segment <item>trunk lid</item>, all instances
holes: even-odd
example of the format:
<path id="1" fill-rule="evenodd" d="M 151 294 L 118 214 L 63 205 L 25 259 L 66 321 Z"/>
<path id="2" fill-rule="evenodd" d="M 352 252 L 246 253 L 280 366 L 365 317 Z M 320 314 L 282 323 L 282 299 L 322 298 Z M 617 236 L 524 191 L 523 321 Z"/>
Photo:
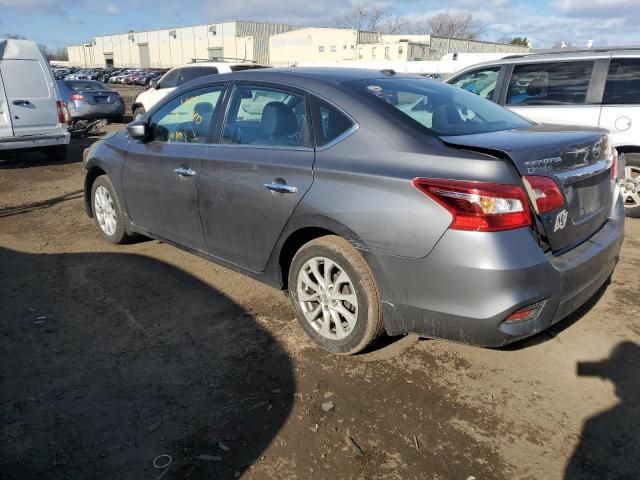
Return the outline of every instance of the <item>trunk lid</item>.
<path id="1" fill-rule="evenodd" d="M 606 130 L 593 128 L 550 125 L 535 125 L 528 128 L 478 134 L 440 137 L 446 144 L 454 147 L 479 151 L 499 156 L 506 156 L 513 164 L 521 176 L 533 175 L 550 177 L 556 182 L 566 201 L 563 207 L 537 215 L 539 233 L 543 235 L 554 252 L 572 247 L 588 238 L 606 222 L 610 214 L 615 185 L 611 177 L 611 151 Z"/>
<path id="2" fill-rule="evenodd" d="M 87 102 L 94 105 L 105 104 L 111 104 L 115 103 L 118 96 L 118 93 L 112 90 L 101 90 L 88 89 L 84 90 L 79 90 L 74 93 L 82 94 Z"/>

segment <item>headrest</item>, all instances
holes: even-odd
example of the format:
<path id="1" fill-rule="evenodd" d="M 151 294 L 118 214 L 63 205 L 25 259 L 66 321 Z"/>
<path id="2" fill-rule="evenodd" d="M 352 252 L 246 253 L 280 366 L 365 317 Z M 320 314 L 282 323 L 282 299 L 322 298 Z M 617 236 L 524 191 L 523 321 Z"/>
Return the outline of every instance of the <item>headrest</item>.
<path id="1" fill-rule="evenodd" d="M 298 126 L 296 116 L 291 107 L 281 102 L 274 101 L 267 104 L 264 108 L 261 119 L 261 128 L 263 133 L 272 136 L 286 136 L 294 134 L 297 130 Z"/>
<path id="2" fill-rule="evenodd" d="M 440 105 L 434 109 L 432 117 L 432 128 L 437 131 L 440 130 L 445 130 L 452 125 L 463 123 L 462 119 L 456 108 L 450 105 Z"/>
<path id="3" fill-rule="evenodd" d="M 200 103 L 195 104 L 193 112 L 198 114 L 202 116 L 209 116 L 213 114 L 214 112 L 214 108 L 212 104 L 208 102 L 200 102 Z"/>
<path id="4" fill-rule="evenodd" d="M 537 96 L 541 94 L 542 93 L 542 89 L 546 86 L 544 81 L 543 81 L 539 79 L 534 79 L 527 85 L 526 92 L 528 96 Z"/>

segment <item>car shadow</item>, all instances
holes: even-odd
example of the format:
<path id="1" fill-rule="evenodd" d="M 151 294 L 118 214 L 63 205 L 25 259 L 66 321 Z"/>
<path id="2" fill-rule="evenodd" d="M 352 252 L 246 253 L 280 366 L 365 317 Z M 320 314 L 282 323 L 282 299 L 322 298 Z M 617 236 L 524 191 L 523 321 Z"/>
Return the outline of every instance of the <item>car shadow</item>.
<path id="1" fill-rule="evenodd" d="M 630 341 L 626 341 L 618 344 L 613 350 L 609 358 L 598 362 L 578 362 L 577 372 L 578 376 L 592 376 L 613 382 L 619 401 L 614 407 L 592 417 L 585 422 L 578 445 L 567 466 L 564 480 L 637 479 L 640 473 L 640 442 L 638 436 L 640 429 L 640 345 Z"/>
<path id="2" fill-rule="evenodd" d="M 217 290 L 184 271 L 156 259 L 131 254 L 109 253 L 30 254 L 0 247 L 0 293 L 3 304 L 0 319 L 0 409 L 2 413 L 0 468 L 5 479 L 44 478 L 235 478 L 261 456 L 291 412 L 295 384 L 291 360 L 281 346 L 245 310 Z M 166 469 L 155 469 L 152 461 L 160 455 L 170 455 L 171 463 Z"/>

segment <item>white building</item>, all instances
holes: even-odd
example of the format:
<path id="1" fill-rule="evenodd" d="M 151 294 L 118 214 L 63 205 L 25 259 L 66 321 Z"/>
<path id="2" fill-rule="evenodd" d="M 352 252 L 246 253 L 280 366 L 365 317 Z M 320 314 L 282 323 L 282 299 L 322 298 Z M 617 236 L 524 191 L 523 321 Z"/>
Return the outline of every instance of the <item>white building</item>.
<path id="1" fill-rule="evenodd" d="M 263 64 L 269 64 L 269 36 L 301 27 L 283 24 L 238 21 L 141 32 L 132 32 L 94 37 L 90 43 L 67 47 L 70 64 L 83 67 L 173 67 L 197 60 L 212 59 L 235 61 L 251 61 Z"/>
<path id="2" fill-rule="evenodd" d="M 292 66 L 307 63 L 373 62 L 385 61 L 404 62 L 441 60 L 448 53 L 528 53 L 527 47 L 486 42 L 437 37 L 429 35 L 395 35 L 341 28 L 304 27 L 282 24 L 237 21 L 141 32 L 133 32 L 95 37 L 88 43 L 67 48 L 70 64 L 83 67 L 173 67 L 197 60 L 210 59 L 237 61 L 246 61 L 275 66 Z"/>

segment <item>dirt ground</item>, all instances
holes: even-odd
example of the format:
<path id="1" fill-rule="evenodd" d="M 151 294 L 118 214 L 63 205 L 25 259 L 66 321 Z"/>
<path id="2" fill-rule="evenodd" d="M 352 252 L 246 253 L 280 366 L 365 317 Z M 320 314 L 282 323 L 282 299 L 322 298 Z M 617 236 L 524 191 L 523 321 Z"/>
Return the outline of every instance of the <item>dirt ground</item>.
<path id="1" fill-rule="evenodd" d="M 282 293 L 165 244 L 149 240 L 118 247 L 105 243 L 83 211 L 81 150 L 97 138 L 74 140 L 67 162 L 51 163 L 41 154 L 0 155 L 0 477 L 4 479 L 352 479 L 640 479 L 640 220 L 628 219 L 625 245 L 612 281 L 588 305 L 553 329 L 507 349 L 482 349 L 410 336 L 381 340 L 370 352 L 350 358 L 326 354 L 307 339 Z M 153 460 L 160 455 L 171 455 L 171 464 L 165 469 L 154 468 Z"/>

